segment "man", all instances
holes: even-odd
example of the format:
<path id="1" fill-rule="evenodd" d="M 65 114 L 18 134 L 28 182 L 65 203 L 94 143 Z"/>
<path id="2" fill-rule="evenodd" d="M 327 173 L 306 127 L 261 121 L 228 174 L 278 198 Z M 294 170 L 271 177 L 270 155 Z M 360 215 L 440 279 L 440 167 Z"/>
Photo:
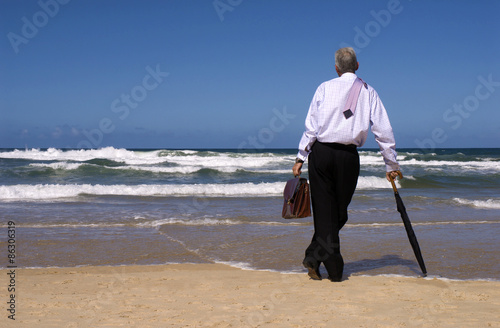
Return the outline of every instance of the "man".
<path id="1" fill-rule="evenodd" d="M 370 127 L 380 148 L 386 167 L 386 179 L 395 178 L 400 172 L 396 156 L 394 135 L 386 111 L 376 91 L 361 80 L 357 81 L 359 93 L 355 107 L 345 109 L 350 91 L 357 77 L 354 73 L 359 67 L 354 50 L 348 47 L 339 49 L 335 54 L 335 68 L 339 77 L 323 83 L 318 87 L 311 103 L 305 122 L 305 131 L 300 141 L 296 162 L 292 169 L 295 176 L 300 175 L 303 162 L 308 158 L 309 162 L 309 174 L 314 222 L 314 233 L 310 246 L 306 249 L 303 263 L 312 279 L 322 280 L 318 267 L 323 263 L 331 281 L 341 281 L 344 264 L 340 251 L 339 231 L 346 224 L 348 217 L 347 209 L 356 187 L 360 167 L 357 149 L 365 143 Z"/>

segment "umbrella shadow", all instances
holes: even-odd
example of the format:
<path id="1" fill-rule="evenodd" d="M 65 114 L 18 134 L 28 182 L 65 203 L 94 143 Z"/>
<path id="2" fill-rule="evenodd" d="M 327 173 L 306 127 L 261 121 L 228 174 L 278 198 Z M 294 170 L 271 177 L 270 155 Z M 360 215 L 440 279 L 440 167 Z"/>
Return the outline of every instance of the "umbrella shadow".
<path id="1" fill-rule="evenodd" d="M 392 266 L 406 266 L 410 270 L 418 275 L 422 275 L 422 273 L 419 269 L 418 263 L 414 261 L 401 258 L 399 255 L 385 255 L 378 259 L 365 259 L 357 261 L 351 262 L 346 263 L 344 269 L 344 275 L 348 277 L 353 274 L 362 272 L 366 272 L 377 269 Z"/>

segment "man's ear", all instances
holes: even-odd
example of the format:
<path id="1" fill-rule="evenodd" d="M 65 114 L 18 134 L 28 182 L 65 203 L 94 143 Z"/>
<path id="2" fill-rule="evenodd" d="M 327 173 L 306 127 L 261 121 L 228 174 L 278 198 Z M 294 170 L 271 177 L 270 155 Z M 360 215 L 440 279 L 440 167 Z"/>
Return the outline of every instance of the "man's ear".
<path id="1" fill-rule="evenodd" d="M 339 77 L 341 76 L 341 74 L 337 66 L 338 65 L 335 65 L 335 69 Z"/>
<path id="2" fill-rule="evenodd" d="M 357 65 L 356 70 L 360 69 L 359 68 L 359 62 L 357 62 Z"/>

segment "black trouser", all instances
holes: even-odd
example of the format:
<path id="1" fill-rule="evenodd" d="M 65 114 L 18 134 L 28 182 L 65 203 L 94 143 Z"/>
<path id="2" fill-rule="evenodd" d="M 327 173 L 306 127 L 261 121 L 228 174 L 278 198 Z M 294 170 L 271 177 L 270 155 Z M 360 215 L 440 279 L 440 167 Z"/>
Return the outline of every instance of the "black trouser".
<path id="1" fill-rule="evenodd" d="M 354 145 L 344 145 L 333 143 L 321 143 L 316 140 L 308 159 L 308 164 L 314 223 L 314 234 L 310 245 L 306 250 L 306 260 L 314 265 L 324 264 L 330 278 L 335 281 L 341 281 L 344 264 L 340 251 L 340 243 L 339 232 L 348 220 L 348 207 L 356 187 L 360 168 L 358 151 Z"/>

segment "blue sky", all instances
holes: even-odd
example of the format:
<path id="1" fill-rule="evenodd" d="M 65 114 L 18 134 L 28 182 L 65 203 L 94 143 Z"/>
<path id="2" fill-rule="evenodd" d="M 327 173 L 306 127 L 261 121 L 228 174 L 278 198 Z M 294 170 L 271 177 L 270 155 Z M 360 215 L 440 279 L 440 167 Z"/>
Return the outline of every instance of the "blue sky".
<path id="1" fill-rule="evenodd" d="M 336 76 L 334 69 L 334 51 L 347 44 L 357 49 L 360 68 L 357 73 L 377 90 L 390 116 L 398 146 L 407 148 L 460 147 L 500 147 L 500 37 L 500 1 L 296 1 L 206 0 L 146 1 L 42 0 L 38 1 L 0 0 L 0 147 L 39 147 L 216 148 L 296 148 L 303 130 L 304 120 L 313 94 L 319 84 Z M 371 135 L 365 147 L 377 147 Z"/>

